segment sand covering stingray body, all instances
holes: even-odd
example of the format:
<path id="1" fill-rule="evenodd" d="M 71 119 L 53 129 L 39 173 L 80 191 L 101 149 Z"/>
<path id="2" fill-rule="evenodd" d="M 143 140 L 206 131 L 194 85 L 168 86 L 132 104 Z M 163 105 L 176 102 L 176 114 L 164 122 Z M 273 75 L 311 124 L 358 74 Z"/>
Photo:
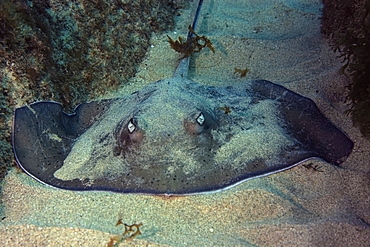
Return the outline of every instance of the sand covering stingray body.
<path id="1" fill-rule="evenodd" d="M 262 80 L 246 81 L 236 86 L 222 87 L 214 87 L 202 85 L 187 78 L 189 59 L 184 57 L 173 77 L 155 82 L 132 94 L 113 99 L 80 104 L 72 115 L 65 113 L 58 102 L 38 102 L 15 109 L 13 132 L 13 148 L 18 165 L 28 174 L 43 183 L 59 188 L 75 190 L 104 190 L 128 193 L 179 194 L 201 193 L 225 189 L 248 179 L 266 175 L 290 168 L 307 159 L 316 158 L 322 159 L 334 165 L 339 165 L 347 158 L 353 147 L 353 142 L 322 115 L 313 101 L 272 82 Z"/>

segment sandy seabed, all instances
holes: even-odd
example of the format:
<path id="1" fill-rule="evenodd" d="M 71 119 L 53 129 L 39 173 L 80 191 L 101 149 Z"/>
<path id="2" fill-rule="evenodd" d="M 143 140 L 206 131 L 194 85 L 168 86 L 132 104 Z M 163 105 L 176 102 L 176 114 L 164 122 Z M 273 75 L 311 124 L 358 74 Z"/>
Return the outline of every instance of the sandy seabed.
<path id="1" fill-rule="evenodd" d="M 337 72 L 342 65 L 320 34 L 320 1 L 311 0 L 283 1 L 224 1 L 220 2 L 205 0 L 198 32 L 204 34 L 213 41 L 216 51 L 213 55 L 209 50 L 195 55 L 191 63 L 190 78 L 197 82 L 215 86 L 232 85 L 253 79 L 265 79 L 282 85 L 313 100 L 328 119 L 348 134 L 355 144 L 353 152 L 340 168 L 331 165 L 319 160 L 311 160 L 287 171 L 248 181 L 225 191 L 211 194 L 177 197 L 169 197 L 101 192 L 77 192 L 54 189 L 38 183 L 23 173 L 13 170 L 6 176 L 2 194 L 5 216 L 0 225 L 0 246 L 107 246 L 110 238 L 123 232 L 123 225 L 115 226 L 118 218 L 128 225 L 142 223 L 141 234 L 132 240 L 123 241 L 119 246 L 366 246 L 370 241 L 370 178 L 369 174 L 370 142 L 363 138 L 344 111 L 348 108 L 345 102 L 347 78 Z M 171 76 L 180 56 L 168 47 L 166 33 L 152 37 L 152 47 L 135 78 L 118 92 L 106 97 L 133 92 L 151 82 Z M 178 21 L 176 32 L 169 33 L 170 37 L 184 36 L 194 8 L 183 11 Z M 234 74 L 234 67 L 242 68 L 247 67 L 250 71 L 245 79 Z M 302 165 L 311 163 L 319 166 L 319 171 L 308 169 Z"/>

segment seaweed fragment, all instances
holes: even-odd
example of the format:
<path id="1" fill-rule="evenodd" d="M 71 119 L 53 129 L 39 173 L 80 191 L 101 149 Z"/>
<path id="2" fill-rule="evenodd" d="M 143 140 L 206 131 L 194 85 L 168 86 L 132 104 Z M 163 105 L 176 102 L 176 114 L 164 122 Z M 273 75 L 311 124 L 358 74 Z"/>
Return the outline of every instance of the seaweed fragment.
<path id="1" fill-rule="evenodd" d="M 131 240 L 137 236 L 141 234 L 140 228 L 143 224 L 142 223 L 129 225 L 125 223 L 124 222 L 125 230 L 122 236 L 125 236 L 127 233 L 128 237 L 124 240 Z"/>
<path id="2" fill-rule="evenodd" d="M 231 108 L 225 105 L 226 106 L 220 107 L 218 108 L 223 111 L 224 111 L 225 114 L 227 114 L 231 113 Z"/>
<path id="3" fill-rule="evenodd" d="M 238 74 L 240 74 L 240 77 L 246 77 L 246 76 L 249 71 L 249 70 L 248 68 L 242 69 L 238 68 L 234 68 L 234 74 L 240 73 Z"/>
<path id="4" fill-rule="evenodd" d="M 137 236 L 141 234 L 140 228 L 143 224 L 142 223 L 129 225 L 125 223 L 123 223 L 122 219 L 119 219 L 116 224 L 116 226 L 123 225 L 124 225 L 124 233 L 123 231 L 122 235 L 116 235 L 110 238 L 109 242 L 107 243 L 107 247 L 111 247 L 118 246 L 118 244 L 124 241 L 130 241 L 136 237 Z"/>
<path id="5" fill-rule="evenodd" d="M 175 50 L 177 52 L 184 54 L 184 56 L 180 59 L 188 57 L 192 54 L 196 52 L 200 52 L 203 48 L 207 47 L 208 48 L 215 54 L 215 50 L 211 41 L 205 36 L 200 36 L 196 34 L 192 27 L 189 25 L 188 29 L 191 34 L 193 34 L 193 36 L 189 39 L 185 40 L 181 37 L 178 38 L 178 40 L 174 40 L 169 36 L 167 35 L 171 48 Z"/>
<path id="6" fill-rule="evenodd" d="M 116 227 L 119 225 L 123 224 L 122 219 L 119 219 L 116 224 Z"/>
<path id="7" fill-rule="evenodd" d="M 313 165 L 313 163 L 308 163 L 310 164 L 304 164 L 303 167 L 304 167 L 308 170 L 311 170 L 317 172 L 322 172 L 324 171 L 320 168 L 322 167 L 316 164 L 317 165 Z"/>

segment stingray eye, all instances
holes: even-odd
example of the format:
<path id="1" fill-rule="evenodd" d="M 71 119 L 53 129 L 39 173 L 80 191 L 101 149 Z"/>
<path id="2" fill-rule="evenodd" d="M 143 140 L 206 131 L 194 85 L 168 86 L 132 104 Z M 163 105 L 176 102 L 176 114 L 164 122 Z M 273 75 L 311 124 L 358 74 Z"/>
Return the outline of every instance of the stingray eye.
<path id="1" fill-rule="evenodd" d="M 197 115 L 193 115 L 192 117 L 185 120 L 184 125 L 187 132 L 192 135 L 197 135 L 201 134 L 204 130 L 205 129 L 204 127 L 206 123 L 205 115 L 201 112 Z M 194 116 L 197 116 L 195 119 Z"/>
<path id="2" fill-rule="evenodd" d="M 133 143 L 138 143 L 142 141 L 144 137 L 144 133 L 142 129 L 138 126 L 138 122 L 136 118 L 131 118 L 127 124 L 127 128 L 128 136 L 129 141 Z"/>
<path id="3" fill-rule="evenodd" d="M 205 119 L 204 115 L 202 114 L 204 113 L 200 113 L 197 118 L 196 121 L 200 126 L 203 126 Z"/>
<path id="4" fill-rule="evenodd" d="M 127 125 L 127 127 L 129 134 L 131 134 L 136 130 L 136 126 L 133 121 L 133 119 L 131 118 Z"/>
<path id="5" fill-rule="evenodd" d="M 125 124 L 119 124 L 116 131 L 115 136 L 116 134 L 116 143 L 113 148 L 113 152 L 114 156 L 117 156 L 121 154 L 121 153 L 125 155 L 125 153 L 129 152 L 138 144 L 144 139 L 144 131 L 140 128 L 140 124 L 138 127 L 138 122 L 136 118 L 132 118 Z"/>

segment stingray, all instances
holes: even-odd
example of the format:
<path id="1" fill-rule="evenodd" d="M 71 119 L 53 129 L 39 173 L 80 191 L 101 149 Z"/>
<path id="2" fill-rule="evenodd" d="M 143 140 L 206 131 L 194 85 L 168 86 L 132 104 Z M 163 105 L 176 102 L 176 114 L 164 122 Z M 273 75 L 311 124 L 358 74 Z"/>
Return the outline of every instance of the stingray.
<path id="1" fill-rule="evenodd" d="M 172 194 L 189 194 L 213 192 L 225 189 L 250 179 L 276 173 L 293 167 L 309 159 L 320 159 L 338 167 L 349 155 L 353 147 L 353 142 L 323 115 L 313 101 L 277 84 L 264 80 L 249 80 L 234 86 L 220 87 L 202 85 L 187 78 L 190 57 L 185 57 L 180 62 L 173 77 L 154 82 L 136 92 L 116 98 L 79 104 L 73 114 L 67 114 L 60 103 L 45 101 L 37 102 L 16 109 L 14 115 L 13 138 L 13 149 L 17 163 L 27 174 L 40 182 L 54 187 L 71 190 L 102 190 L 127 193 Z M 193 24 L 194 30 L 201 3 L 200 2 Z M 188 40 L 194 34 L 189 31 Z"/>

